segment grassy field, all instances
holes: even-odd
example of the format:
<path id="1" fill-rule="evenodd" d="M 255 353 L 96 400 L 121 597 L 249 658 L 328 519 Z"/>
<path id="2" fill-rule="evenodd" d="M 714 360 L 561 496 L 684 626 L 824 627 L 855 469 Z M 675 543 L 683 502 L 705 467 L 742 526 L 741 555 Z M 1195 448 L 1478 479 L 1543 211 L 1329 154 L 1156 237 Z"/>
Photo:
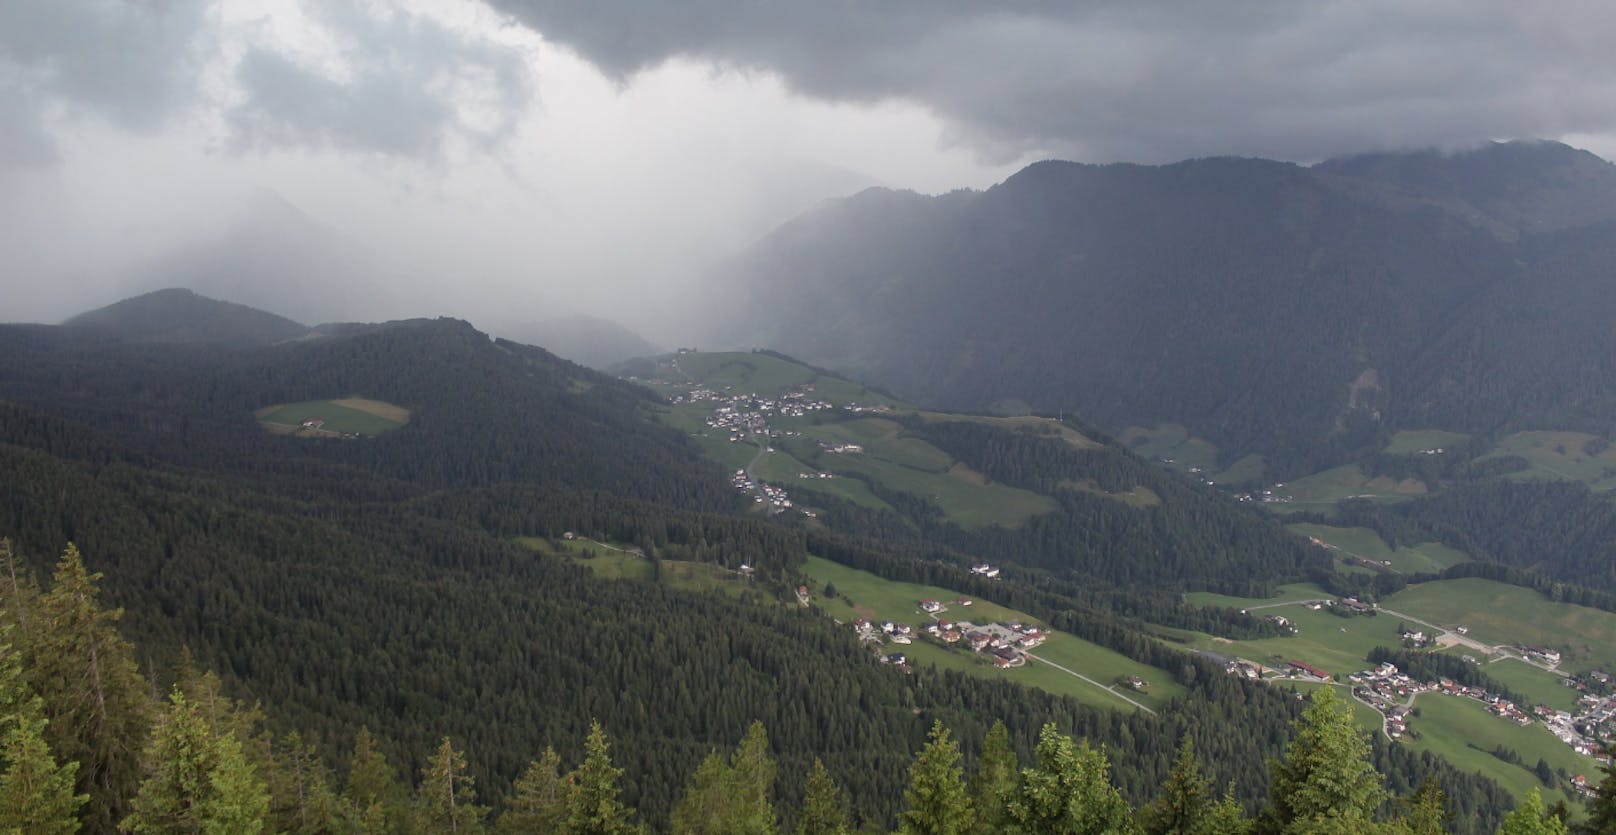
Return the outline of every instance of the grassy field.
<path id="1" fill-rule="evenodd" d="M 1383 451 L 1388 454 L 1413 454 L 1428 450 L 1450 448 L 1469 439 L 1467 434 L 1431 429 L 1426 430 L 1403 430 L 1396 433 Z"/>
<path id="2" fill-rule="evenodd" d="M 1616 614 L 1570 604 L 1553 602 L 1534 590 L 1476 578 L 1465 578 L 1416 584 L 1384 600 L 1383 605 L 1449 628 L 1462 624 L 1469 627 L 1471 637 L 1488 644 L 1541 645 L 1560 650 L 1564 658 L 1562 669 L 1579 672 L 1591 669 L 1616 670 Z"/>
<path id="3" fill-rule="evenodd" d="M 723 352 L 713 353 L 694 352 L 681 354 L 673 358 L 686 377 L 709 388 L 755 393 L 766 396 L 777 396 L 795 387 L 813 385 L 816 396 L 838 405 L 854 403 L 866 405 L 888 405 L 896 408 L 908 406 L 904 402 L 844 379 L 822 373 L 803 365 L 764 354 L 740 352 Z"/>
<path id="4" fill-rule="evenodd" d="M 1298 630 L 1295 635 L 1265 639 L 1233 641 L 1197 634 L 1191 636 L 1191 646 L 1222 654 L 1239 656 L 1270 667 L 1283 668 L 1292 660 L 1308 663 L 1335 674 L 1344 674 L 1367 669 L 1366 654 L 1377 646 L 1399 647 L 1398 619 L 1387 615 L 1345 618 L 1336 616 L 1324 610 L 1315 611 L 1298 604 L 1261 609 L 1258 614 L 1280 615 L 1290 620 Z"/>
<path id="5" fill-rule="evenodd" d="M 603 544 L 581 538 L 573 540 L 521 537 L 517 541 L 525 547 L 543 554 L 569 557 L 578 564 L 588 568 L 598 577 L 611 580 L 658 581 L 672 588 L 690 591 L 718 590 L 738 593 L 748 588 L 746 581 L 735 572 L 715 564 L 661 559 L 660 566 L 625 545 Z"/>
<path id="6" fill-rule="evenodd" d="M 1138 454 L 1149 459 L 1169 461 L 1178 468 L 1185 469 L 1193 467 L 1209 472 L 1216 469 L 1218 450 L 1216 446 L 1202 439 L 1191 436 L 1186 428 L 1180 425 L 1163 423 L 1154 428 L 1128 427 L 1118 437 L 1120 442 Z"/>
<path id="7" fill-rule="evenodd" d="M 1022 430 L 1031 429 L 1041 434 L 1060 438 L 1075 448 L 1088 449 L 1102 446 L 1096 441 L 1054 419 L 1029 415 L 1010 417 L 1000 417 L 919 411 L 914 413 L 927 422 L 943 422 L 966 421 L 991 425 L 1012 430 Z"/>
<path id="8" fill-rule="evenodd" d="M 1295 583 L 1279 587 L 1272 598 L 1244 598 L 1207 592 L 1192 592 L 1185 595 L 1186 602 L 1199 606 L 1220 606 L 1238 609 L 1319 599 L 1327 599 L 1335 596 L 1313 583 Z"/>
<path id="9" fill-rule="evenodd" d="M 1412 479 L 1398 481 L 1385 477 L 1367 478 L 1357 465 L 1353 464 L 1325 470 L 1288 483 L 1275 492 L 1291 496 L 1293 505 L 1322 504 L 1332 505 L 1344 498 L 1359 497 L 1385 500 L 1400 499 L 1426 494 L 1427 489 L 1423 482 Z"/>
<path id="10" fill-rule="evenodd" d="M 1474 770 L 1494 779 L 1518 798 L 1535 787 L 1542 787 L 1545 802 L 1551 804 L 1565 796 L 1562 791 L 1545 788 L 1531 770 L 1541 757 L 1553 768 L 1564 768 L 1568 774 L 1594 775 L 1596 766 L 1592 759 L 1578 755 L 1554 737 L 1539 723 L 1524 727 L 1488 713 L 1482 704 L 1474 700 L 1437 694 L 1422 694 L 1414 703 L 1419 714 L 1410 721 L 1410 731 L 1419 737 L 1408 742 L 1416 749 L 1444 756 L 1459 767 Z M 1513 750 L 1521 757 L 1522 765 L 1506 763 L 1487 752 L 1498 745 Z"/>
<path id="11" fill-rule="evenodd" d="M 255 414 L 258 421 L 271 431 L 310 437 L 331 437 L 349 433 L 367 436 L 373 436 L 399 428 L 409 421 L 410 411 L 392 404 L 359 398 L 343 398 L 331 400 L 309 401 L 271 406 L 258 410 Z M 309 429 L 302 427 L 303 422 L 312 419 L 320 419 L 325 423 L 320 429 Z"/>
<path id="12" fill-rule="evenodd" d="M 1404 573 L 1437 572 L 1468 559 L 1464 553 L 1435 542 L 1393 549 L 1387 545 L 1375 531 L 1359 527 L 1347 528 L 1303 523 L 1287 525 L 1289 529 L 1301 535 L 1317 539 L 1346 553 L 1378 561 L 1389 561 L 1391 569 Z"/>
<path id="13" fill-rule="evenodd" d="M 1559 479 L 1585 482 L 1600 490 L 1616 488 L 1616 444 L 1600 451 L 1596 436 L 1578 432 L 1554 431 L 1528 431 L 1507 436 L 1490 452 L 1479 460 L 1504 456 L 1518 456 L 1529 462 L 1529 469 L 1513 474 L 1513 478 Z"/>
<path id="14" fill-rule="evenodd" d="M 1580 693 L 1563 685 L 1563 676 L 1542 669 L 1513 658 L 1505 658 L 1486 664 L 1484 671 L 1503 686 L 1530 700 L 1533 705 L 1544 704 L 1557 709 L 1572 711 Z"/>
<path id="15" fill-rule="evenodd" d="M 1026 623 L 1038 622 L 1026 614 L 981 599 L 968 608 L 953 604 L 961 596 L 952 590 L 888 580 L 817 557 L 810 557 L 806 569 L 813 582 L 814 604 L 844 623 L 859 618 L 923 625 L 931 619 L 917 608 L 919 599 L 937 599 L 950 606 L 941 618 L 982 623 L 1017 620 Z M 968 650 L 938 646 L 921 637 L 909 646 L 894 646 L 891 651 L 903 651 L 916 661 L 1018 682 L 1103 707 L 1132 708 L 1107 689 L 1091 685 L 1054 668 L 1034 662 L 1025 667 L 1002 671 Z M 1119 676 L 1136 675 L 1150 683 L 1143 692 L 1125 691 L 1129 697 L 1157 709 L 1185 691 L 1163 670 L 1144 665 L 1115 652 L 1063 633 L 1052 632 L 1050 640 L 1033 652 L 1107 685 Z M 827 582 L 835 587 L 837 599 L 825 599 L 823 592 Z"/>

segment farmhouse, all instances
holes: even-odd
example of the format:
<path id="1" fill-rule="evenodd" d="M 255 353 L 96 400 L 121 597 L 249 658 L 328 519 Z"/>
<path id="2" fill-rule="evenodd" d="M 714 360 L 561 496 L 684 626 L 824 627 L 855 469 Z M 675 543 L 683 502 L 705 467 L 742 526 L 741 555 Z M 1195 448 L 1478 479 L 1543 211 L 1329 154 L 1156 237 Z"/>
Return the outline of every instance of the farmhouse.
<path id="1" fill-rule="evenodd" d="M 320 418 L 314 417 L 303 420 L 301 424 L 303 428 L 312 429 L 318 429 L 323 428 L 325 421 Z"/>
<path id="2" fill-rule="evenodd" d="M 1293 660 L 1288 662 L 1289 667 L 1294 671 L 1314 677 L 1323 680 L 1330 680 L 1331 674 L 1319 668 L 1303 662 Z"/>

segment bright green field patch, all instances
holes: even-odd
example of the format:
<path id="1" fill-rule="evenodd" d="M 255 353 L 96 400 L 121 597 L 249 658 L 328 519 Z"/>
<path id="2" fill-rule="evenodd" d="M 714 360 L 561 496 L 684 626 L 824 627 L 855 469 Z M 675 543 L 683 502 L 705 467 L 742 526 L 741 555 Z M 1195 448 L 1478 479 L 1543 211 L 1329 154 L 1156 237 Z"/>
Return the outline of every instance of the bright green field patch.
<path id="1" fill-rule="evenodd" d="M 1368 479 L 1357 465 L 1352 464 L 1329 469 L 1288 483 L 1275 491 L 1292 497 L 1292 505 L 1317 504 L 1334 504 L 1344 498 L 1367 498 L 1383 500 L 1395 500 L 1424 494 L 1427 490 L 1423 483 L 1413 479 L 1398 481 L 1383 477 Z"/>
<path id="2" fill-rule="evenodd" d="M 373 436 L 400 428 L 404 422 L 335 403 L 330 400 L 319 400 L 277 405 L 258 410 L 256 416 L 259 422 L 274 431 L 291 430 L 294 434 L 316 436 L 338 434 L 353 434 Z M 317 431 L 303 428 L 304 421 L 319 420 L 324 423 Z M 390 404 L 380 404 L 406 416 L 408 412 Z"/>
<path id="3" fill-rule="evenodd" d="M 764 354 L 737 352 L 704 353 L 694 352 L 677 355 L 673 358 L 687 377 L 708 388 L 754 393 L 765 396 L 778 396 L 794 388 L 811 384 L 815 397 L 837 404 L 887 405 L 896 408 L 908 407 L 903 402 L 842 378 L 824 374 L 804 365 Z"/>
<path id="4" fill-rule="evenodd" d="M 1616 445 L 1605 448 L 1594 435 L 1579 432 L 1557 431 L 1529 431 L 1514 434 L 1505 438 L 1490 452 L 1479 460 L 1503 456 L 1518 456 L 1529 462 L 1529 469 L 1511 474 L 1511 478 L 1528 478 L 1582 481 L 1598 489 L 1616 488 Z"/>
<path id="5" fill-rule="evenodd" d="M 1414 703 L 1418 713 L 1409 723 L 1411 735 L 1418 735 L 1409 742 L 1415 749 L 1441 755 L 1462 769 L 1474 770 L 1494 779 L 1519 799 L 1535 787 L 1542 788 L 1545 802 L 1551 804 L 1564 796 L 1562 792 L 1543 786 L 1531 770 L 1541 757 L 1553 768 L 1564 768 L 1568 774 L 1594 775 L 1596 766 L 1592 759 L 1578 755 L 1537 723 L 1523 727 L 1514 722 L 1488 713 L 1483 705 L 1475 700 L 1438 694 L 1421 694 Z M 1513 750 L 1521 757 L 1522 765 L 1506 763 L 1487 752 L 1498 745 Z"/>
<path id="6" fill-rule="evenodd" d="M 1554 602 L 1534 590 L 1477 578 L 1464 578 L 1415 584 L 1386 599 L 1382 605 L 1449 628 L 1463 624 L 1469 628 L 1469 637 L 1491 645 L 1542 645 L 1562 652 L 1562 669 L 1579 672 L 1595 669 L 1616 669 L 1616 614 L 1570 604 Z"/>
<path id="7" fill-rule="evenodd" d="M 1214 477 L 1215 481 L 1220 484 L 1242 484 L 1255 482 L 1262 478 L 1266 468 L 1265 458 L 1259 454 L 1249 454 L 1239 459 Z"/>
<path id="8" fill-rule="evenodd" d="M 1423 543 L 1417 546 L 1390 548 L 1374 530 L 1360 527 L 1349 528 L 1303 523 L 1287 525 L 1288 529 L 1303 536 L 1316 539 L 1348 555 L 1389 562 L 1392 570 L 1404 573 L 1434 573 L 1468 559 L 1463 553 L 1440 543 Z"/>
<path id="9" fill-rule="evenodd" d="M 1530 700 L 1532 705 L 1543 704 L 1561 710 L 1572 711 L 1580 694 L 1562 683 L 1564 677 L 1512 658 L 1506 658 L 1487 664 L 1484 669 L 1485 673 L 1515 693 Z"/>
<path id="10" fill-rule="evenodd" d="M 1057 510 L 1059 505 L 1052 499 L 1034 492 L 998 483 L 990 483 L 980 475 L 958 464 L 943 473 L 921 471 L 867 455 L 853 454 L 837 455 L 825 454 L 818 461 L 827 471 L 861 474 L 890 489 L 912 494 L 936 504 L 950 520 L 968 529 L 999 525 L 1014 527 L 1034 516 Z"/>
<path id="11" fill-rule="evenodd" d="M 1401 645 L 1397 618 L 1382 614 L 1378 616 L 1338 617 L 1325 610 L 1313 611 L 1299 603 L 1255 610 L 1254 614 L 1284 616 L 1299 630 L 1295 635 L 1254 640 L 1230 641 L 1196 633 L 1191 640 L 1191 646 L 1226 655 L 1236 655 L 1269 667 L 1284 668 L 1289 661 L 1301 661 L 1335 674 L 1346 674 L 1366 669 L 1369 665 L 1365 659 L 1370 650 L 1378 646 L 1396 647 Z"/>
<path id="12" fill-rule="evenodd" d="M 1448 450 L 1468 440 L 1470 436 L 1466 434 L 1441 430 L 1429 429 L 1425 430 L 1402 430 L 1396 433 L 1384 451 L 1388 454 L 1416 454 L 1439 449 Z"/>
<path id="13" fill-rule="evenodd" d="M 1128 506 L 1138 508 L 1147 508 L 1161 505 L 1160 496 L 1148 488 L 1141 485 L 1124 492 L 1106 491 L 1091 478 L 1080 481 L 1068 480 L 1061 481 L 1058 487 L 1112 499 Z"/>
<path id="14" fill-rule="evenodd" d="M 1197 468 L 1204 471 L 1214 471 L 1217 467 L 1217 447 L 1202 439 L 1191 436 L 1183 425 L 1163 423 L 1153 428 L 1129 427 L 1118 436 L 1120 442 L 1138 454 L 1152 460 L 1159 460 L 1179 469 Z"/>
<path id="15" fill-rule="evenodd" d="M 1295 583 L 1280 586 L 1272 598 L 1244 598 L 1208 592 L 1191 592 L 1184 595 L 1186 602 L 1198 606 L 1218 606 L 1236 609 L 1244 609 L 1320 599 L 1329 599 L 1335 596 L 1313 583 Z"/>
<path id="16" fill-rule="evenodd" d="M 948 620 L 963 620 L 979 623 L 1018 621 L 1025 623 L 1040 622 L 1024 613 L 977 598 L 969 608 L 957 605 L 960 594 L 944 588 L 891 581 L 811 555 L 804 568 L 810 577 L 814 605 L 846 624 L 861 617 L 877 622 L 888 620 L 922 626 L 932 620 L 917 607 L 921 599 L 937 599 L 949 608 L 938 617 Z M 1046 665 L 1033 664 L 1001 671 L 970 650 L 939 646 L 922 635 L 910 645 L 883 645 L 884 650 L 905 652 L 918 663 L 930 663 L 987 677 L 1003 678 L 1102 707 L 1133 709 L 1109 690 L 1095 686 Z M 1142 693 L 1125 690 L 1127 696 L 1154 708 L 1185 692 L 1165 671 L 1134 661 L 1113 651 L 1060 632 L 1051 632 L 1050 640 L 1033 652 L 1107 685 L 1119 675 L 1137 675 L 1150 683 Z M 826 583 L 833 585 L 838 596 L 834 600 L 824 597 Z"/>

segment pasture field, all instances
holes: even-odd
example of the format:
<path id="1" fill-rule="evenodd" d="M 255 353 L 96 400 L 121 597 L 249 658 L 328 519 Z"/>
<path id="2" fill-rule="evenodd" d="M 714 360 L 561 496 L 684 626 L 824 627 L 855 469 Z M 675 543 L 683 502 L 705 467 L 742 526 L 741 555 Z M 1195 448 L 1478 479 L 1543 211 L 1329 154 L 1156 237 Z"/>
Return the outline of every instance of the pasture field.
<path id="1" fill-rule="evenodd" d="M 1563 676 L 1542 669 L 1513 658 L 1504 658 L 1488 663 L 1482 668 L 1485 673 L 1520 696 L 1530 699 L 1532 705 L 1544 704 L 1557 709 L 1572 711 L 1580 693 L 1563 685 Z"/>
<path id="2" fill-rule="evenodd" d="M 1191 436 L 1186 428 L 1177 424 L 1162 423 L 1153 428 L 1134 426 L 1123 430 L 1117 438 L 1121 443 L 1147 459 L 1169 461 L 1174 468 L 1182 469 L 1197 468 L 1209 472 L 1216 470 L 1218 450 L 1216 446 L 1205 440 Z"/>
<path id="3" fill-rule="evenodd" d="M 1037 623 L 1038 619 L 986 600 L 974 599 L 970 607 L 958 606 L 959 593 L 938 587 L 891 581 L 811 555 L 804 570 L 810 575 L 813 604 L 845 624 L 862 617 L 877 622 L 889 620 L 922 626 L 931 619 L 918 608 L 919 599 L 938 599 L 948 608 L 939 618 L 984 623 L 1014 621 Z M 911 645 L 883 645 L 886 652 L 903 651 L 919 663 L 935 663 L 940 667 L 1009 680 L 1075 698 L 1100 707 L 1128 709 L 1132 707 L 1105 687 L 1098 687 L 1035 661 L 1024 667 L 1000 670 L 968 650 L 940 646 L 918 636 Z M 1061 632 L 1051 632 L 1050 640 L 1033 652 L 1107 685 L 1118 676 L 1137 675 L 1150 683 L 1143 692 L 1122 691 L 1131 698 L 1157 709 L 1185 691 L 1165 671 L 1137 662 L 1113 651 Z M 827 599 L 823 594 L 827 582 L 835 587 L 837 598 Z"/>
<path id="4" fill-rule="evenodd" d="M 1029 415 L 1002 417 L 918 411 L 916 415 L 926 422 L 948 422 L 969 421 L 1014 430 L 1032 429 L 1041 435 L 1057 436 L 1073 447 L 1080 449 L 1099 448 L 1101 444 L 1078 431 L 1054 419 Z"/>
<path id="5" fill-rule="evenodd" d="M 1300 535 L 1315 538 L 1348 554 L 1379 561 L 1390 561 L 1390 569 L 1403 573 L 1438 572 L 1468 559 L 1464 553 L 1440 543 L 1431 542 L 1395 548 L 1389 547 L 1376 532 L 1368 528 L 1354 527 L 1348 528 L 1304 523 L 1287 525 L 1287 528 Z"/>
<path id="6" fill-rule="evenodd" d="M 359 398 L 343 398 L 273 405 L 259 410 L 254 414 L 258 422 L 273 432 L 304 437 L 334 437 L 346 434 L 373 436 L 400 428 L 408 421 L 411 412 L 392 404 Z M 318 419 L 324 422 L 320 429 L 303 428 L 302 423 L 311 419 Z"/>
<path id="7" fill-rule="evenodd" d="M 919 470 L 880 458 L 877 450 L 872 449 L 863 454 L 839 455 L 826 454 L 818 458 L 825 470 L 836 472 L 861 474 L 888 488 L 921 497 L 938 506 L 950 520 L 967 529 L 999 525 L 1014 527 L 1037 515 L 1058 509 L 1057 503 L 1051 498 L 1034 492 L 989 481 L 979 473 L 961 464 L 955 464 L 942 473 Z"/>
<path id="8" fill-rule="evenodd" d="M 1505 456 L 1517 456 L 1527 461 L 1530 468 L 1511 474 L 1510 478 L 1545 479 L 1580 481 L 1600 490 L 1616 489 L 1616 445 L 1605 446 L 1596 436 L 1587 433 L 1563 431 L 1526 431 L 1507 436 L 1491 451 L 1479 460 Z"/>
<path id="9" fill-rule="evenodd" d="M 741 352 L 691 352 L 673 357 L 681 371 L 689 378 L 708 388 L 719 390 L 729 389 L 735 392 L 750 392 L 765 396 L 778 396 L 795 387 L 812 385 L 818 398 L 837 404 L 887 405 L 896 408 L 907 407 L 902 401 L 839 377 L 822 373 L 803 365 L 764 354 Z"/>
<path id="10" fill-rule="evenodd" d="M 1417 750 L 1443 755 L 1459 767 L 1476 771 L 1493 778 L 1516 797 L 1523 796 L 1535 787 L 1541 789 L 1546 803 L 1551 804 L 1565 796 L 1562 790 L 1542 785 L 1532 770 L 1540 757 L 1553 768 L 1564 768 L 1568 774 L 1594 775 L 1597 765 L 1592 759 L 1578 755 L 1538 723 L 1523 727 L 1511 721 L 1490 714 L 1480 702 L 1470 699 L 1439 694 L 1422 694 L 1415 701 L 1416 714 L 1409 723 L 1412 739 L 1407 742 Z M 1521 765 L 1507 763 L 1488 752 L 1499 745 L 1519 754 Z"/>
<path id="11" fill-rule="evenodd" d="M 1425 430 L 1402 430 L 1397 432 L 1383 451 L 1388 454 L 1414 454 L 1430 450 L 1450 448 L 1470 439 L 1468 434 L 1432 429 Z"/>
<path id="12" fill-rule="evenodd" d="M 1294 635 L 1252 640 L 1229 640 L 1198 633 L 1188 633 L 1191 646 L 1225 655 L 1236 655 L 1265 666 L 1283 669 L 1289 661 L 1299 661 L 1319 667 L 1333 674 L 1346 674 L 1366 669 L 1369 665 L 1365 659 L 1370 650 L 1378 646 L 1398 647 L 1402 643 L 1397 630 L 1398 618 L 1384 614 L 1376 616 L 1339 617 L 1324 610 L 1312 611 L 1299 603 L 1260 609 L 1257 614 L 1284 616 L 1299 630 Z"/>
<path id="13" fill-rule="evenodd" d="M 1349 464 L 1323 471 L 1289 482 L 1275 492 L 1292 496 L 1291 505 L 1333 505 L 1341 499 L 1358 497 L 1382 500 L 1396 500 L 1425 494 L 1428 490 L 1424 483 L 1414 479 L 1396 480 L 1386 477 L 1367 478 L 1357 464 Z"/>
<path id="14" fill-rule="evenodd" d="M 600 543 L 586 539 L 565 540 L 534 537 L 518 537 L 518 543 L 539 553 L 570 558 L 602 579 L 658 582 L 673 588 L 689 591 L 719 590 L 738 593 L 749 587 L 745 579 L 736 572 L 712 563 L 671 560 L 660 560 L 660 573 L 657 563 L 631 550 L 631 546 Z"/>
<path id="15" fill-rule="evenodd" d="M 1580 673 L 1591 669 L 1616 670 L 1616 614 L 1551 600 L 1534 590 L 1477 578 L 1464 578 L 1415 584 L 1385 599 L 1382 605 L 1449 628 L 1463 624 L 1469 628 L 1469 636 L 1484 643 L 1496 645 L 1540 645 L 1560 650 L 1564 659 L 1560 669 Z"/>
<path id="16" fill-rule="evenodd" d="M 1258 454 L 1249 454 L 1237 460 L 1216 475 L 1213 479 L 1219 484 L 1242 484 L 1255 482 L 1261 479 L 1266 469 L 1266 463 L 1264 457 Z"/>
<path id="17" fill-rule="evenodd" d="M 1191 592 L 1184 595 L 1186 602 L 1199 606 L 1219 606 L 1237 609 L 1243 609 L 1253 607 L 1265 607 L 1311 600 L 1332 598 L 1333 595 L 1314 583 L 1296 583 L 1279 586 L 1272 598 L 1245 598 L 1208 592 Z"/>

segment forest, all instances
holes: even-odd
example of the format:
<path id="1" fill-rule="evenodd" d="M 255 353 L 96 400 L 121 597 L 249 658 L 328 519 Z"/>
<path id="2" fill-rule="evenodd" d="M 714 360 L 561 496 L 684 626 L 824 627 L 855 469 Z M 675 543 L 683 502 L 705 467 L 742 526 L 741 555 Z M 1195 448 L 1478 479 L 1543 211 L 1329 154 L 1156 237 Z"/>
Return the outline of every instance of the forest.
<path id="1" fill-rule="evenodd" d="M 523 346 L 490 340 L 462 323 L 440 319 L 364 329 L 337 337 L 246 350 L 120 342 L 35 328 L 0 328 L 0 342 L 18 361 L 0 365 L 0 529 L 15 545 L 6 616 L 17 620 L 32 577 L 46 600 L 62 583 L 46 579 L 70 543 L 82 550 L 85 576 L 106 575 L 99 588 L 137 673 L 119 673 L 152 702 L 138 712 L 155 718 L 203 701 L 239 700 L 268 734 L 333 774 L 343 773 L 363 734 L 407 783 L 453 744 L 484 802 L 503 812 L 529 764 L 547 748 L 575 753 L 596 722 L 611 741 L 621 800 L 654 830 L 668 827 L 703 760 L 762 722 L 779 777 L 772 800 L 781 811 L 801 808 L 816 758 L 844 794 L 851 819 L 888 828 L 903 810 L 906 768 L 939 720 L 952 731 L 967 765 L 978 761 L 990 723 L 1002 720 L 1020 761 L 1031 763 L 1044 725 L 1111 752 L 1111 782 L 1128 804 L 1146 804 L 1167 777 L 1182 737 L 1193 732 L 1208 778 L 1254 816 L 1270 794 L 1269 761 L 1282 753 L 1301 705 L 1288 693 L 1235 680 L 1213 662 L 1154 641 L 1142 630 L 1147 620 L 1246 635 L 1268 628 L 1234 612 L 1185 607 L 1166 576 L 1070 572 L 1027 565 L 982 590 L 1083 637 L 1166 669 L 1189 693 L 1159 715 L 1103 711 L 1017 685 L 926 668 L 904 675 L 876 663 L 835 623 L 788 601 L 809 552 L 891 576 L 935 576 L 971 593 L 964 551 L 923 536 L 784 525 L 740 512 L 745 503 L 686 439 L 643 418 L 651 394 Z M 557 537 L 569 531 L 638 547 L 649 557 L 758 567 L 752 582 L 735 588 L 691 592 L 635 581 L 604 581 L 565 558 L 534 554 L 517 536 Z M 1367 754 L 1391 793 L 1404 796 L 1433 778 L 1443 786 L 1458 832 L 1492 832 L 1513 802 L 1497 785 L 1438 759 L 1374 741 Z M 409 425 L 376 438 L 349 440 L 276 437 L 255 426 L 252 411 L 270 403 L 357 394 L 410 408 Z M 1214 579 L 1246 570 L 1231 539 L 1196 547 L 1181 529 L 1162 534 Z M 105 831 L 131 809 L 105 806 L 90 831 Z M 1306 560 L 1276 538 L 1263 560 Z M 87 759 L 57 753 L 87 776 L 108 773 Z M 259 757 L 240 734 L 241 758 Z"/>

